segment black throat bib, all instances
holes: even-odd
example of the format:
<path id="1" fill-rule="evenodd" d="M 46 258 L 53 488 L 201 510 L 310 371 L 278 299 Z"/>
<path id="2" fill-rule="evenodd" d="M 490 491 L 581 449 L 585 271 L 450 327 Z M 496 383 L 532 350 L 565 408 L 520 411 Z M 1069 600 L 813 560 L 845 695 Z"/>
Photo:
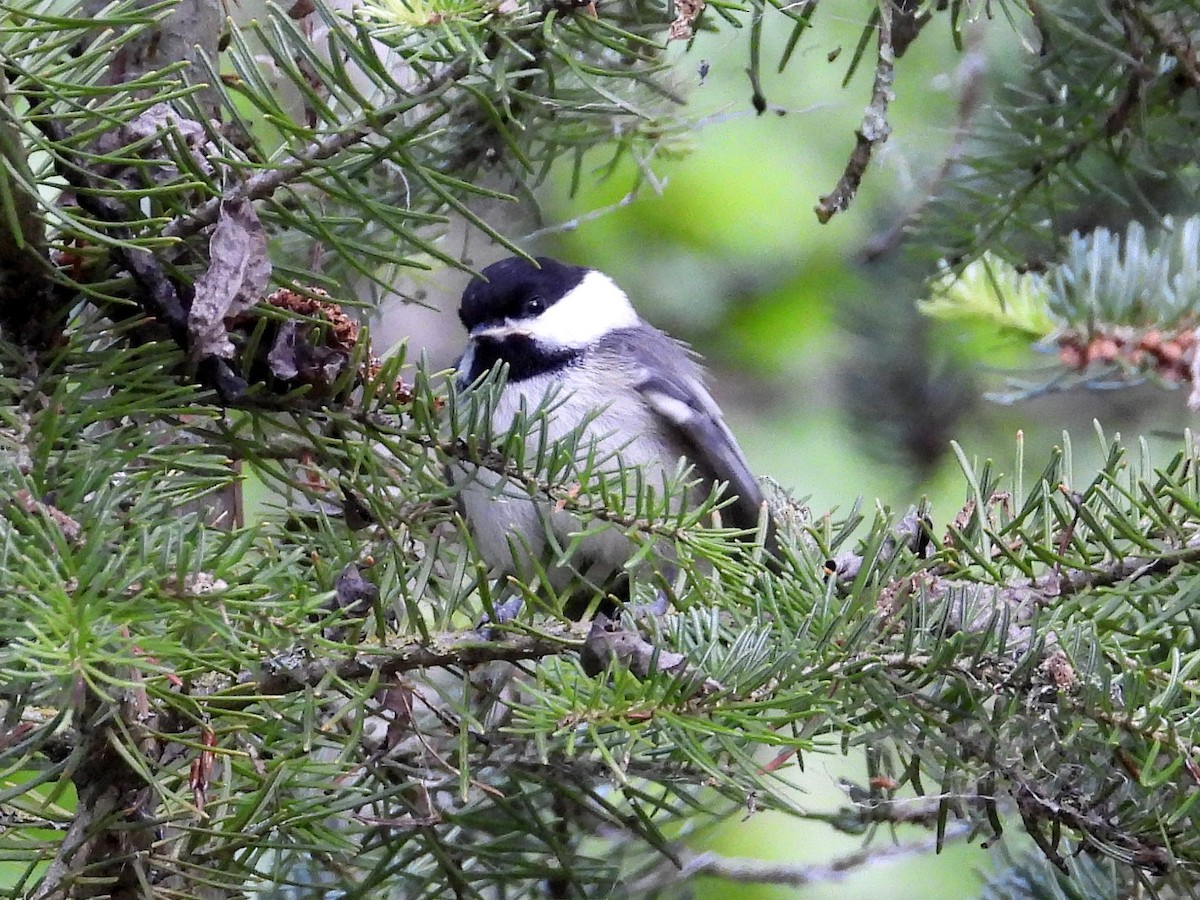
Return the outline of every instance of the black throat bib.
<path id="1" fill-rule="evenodd" d="M 508 382 L 517 382 L 557 371 L 576 361 L 583 354 L 581 350 L 569 348 L 550 349 L 539 345 L 531 337 L 524 335 L 509 335 L 502 339 L 484 338 L 476 340 L 471 369 L 466 375 L 468 384 L 488 372 L 500 361 L 508 364 Z"/>

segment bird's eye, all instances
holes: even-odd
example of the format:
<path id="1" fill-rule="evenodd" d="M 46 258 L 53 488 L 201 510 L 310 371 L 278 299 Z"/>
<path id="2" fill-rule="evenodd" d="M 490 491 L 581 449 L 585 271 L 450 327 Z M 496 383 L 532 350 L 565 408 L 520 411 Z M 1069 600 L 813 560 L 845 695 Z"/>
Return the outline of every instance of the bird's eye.
<path id="1" fill-rule="evenodd" d="M 524 315 L 530 317 L 538 315 L 546 309 L 545 301 L 539 296 L 535 295 L 530 297 L 525 301 L 523 311 Z"/>

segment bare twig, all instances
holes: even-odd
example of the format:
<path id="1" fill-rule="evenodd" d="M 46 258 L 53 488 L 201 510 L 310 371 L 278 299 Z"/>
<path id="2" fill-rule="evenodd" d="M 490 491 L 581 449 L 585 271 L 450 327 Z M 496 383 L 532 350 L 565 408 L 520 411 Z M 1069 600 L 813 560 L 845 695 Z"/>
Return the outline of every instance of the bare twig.
<path id="1" fill-rule="evenodd" d="M 882 864 L 935 852 L 938 848 L 938 841 L 933 837 L 918 841 L 870 846 L 826 863 L 772 862 L 758 859 L 726 857 L 710 852 L 697 854 L 681 851 L 682 866 L 678 869 L 662 866 L 632 887 L 632 895 L 641 895 L 671 883 L 676 883 L 699 877 L 711 877 L 742 884 L 768 884 L 798 887 L 840 881 L 850 873 Z M 947 839 L 960 839 L 966 837 L 972 829 L 965 823 L 951 823 L 946 832 Z"/>
<path id="2" fill-rule="evenodd" d="M 577 623 L 544 630 L 535 634 L 515 634 L 487 641 L 478 631 L 451 632 L 437 635 L 427 642 L 410 641 L 375 653 L 358 653 L 343 659 L 315 659 L 305 656 L 277 657 L 264 661 L 261 674 L 253 683 L 260 694 L 283 694 L 319 684 L 331 674 L 343 680 L 362 680 L 377 674 L 384 679 L 403 673 L 425 668 L 446 667 L 468 668 L 495 661 L 515 661 L 537 659 L 576 651 L 582 647 L 591 623 Z"/>
<path id="3" fill-rule="evenodd" d="M 832 191 L 821 198 L 814 211 L 821 224 L 827 223 L 835 214 L 848 208 L 858 190 L 875 148 L 885 142 L 890 134 L 891 128 L 887 118 L 889 105 L 893 97 L 895 51 L 892 41 L 892 19 L 894 12 L 891 0 L 885 0 L 880 5 L 877 58 L 871 99 L 856 134 L 856 144 L 843 173 Z"/>
<path id="4" fill-rule="evenodd" d="M 932 201 L 936 199 L 967 144 L 971 124 L 982 100 L 987 57 L 983 45 L 983 29 L 979 26 L 968 28 L 966 46 L 963 57 L 956 70 L 955 81 L 959 87 L 959 98 L 956 111 L 952 142 L 945 154 L 938 169 L 914 203 L 886 229 L 871 238 L 862 251 L 862 258 L 868 262 L 876 261 L 899 245 L 909 227 Z"/>
<path id="5" fill-rule="evenodd" d="M 591 221 L 601 218 L 628 206 L 637 201 L 640 184 L 615 203 L 589 211 L 567 221 L 542 227 L 527 234 L 521 239 L 521 243 L 529 243 L 550 235 L 574 232 L 583 225 Z M 656 194 L 662 195 L 656 184 Z M 666 179 L 664 179 L 661 187 L 665 187 Z"/>

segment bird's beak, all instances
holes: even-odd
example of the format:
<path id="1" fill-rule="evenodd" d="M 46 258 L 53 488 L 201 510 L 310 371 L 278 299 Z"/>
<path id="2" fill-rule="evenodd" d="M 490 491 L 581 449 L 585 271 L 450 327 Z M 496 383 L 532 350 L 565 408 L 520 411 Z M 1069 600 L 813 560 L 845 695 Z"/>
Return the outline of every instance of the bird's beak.
<path id="1" fill-rule="evenodd" d="M 505 323 L 478 327 L 470 332 L 470 339 L 475 342 L 482 341 L 490 341 L 501 342 L 510 337 L 517 336 L 528 336 L 528 332 L 506 319 Z"/>

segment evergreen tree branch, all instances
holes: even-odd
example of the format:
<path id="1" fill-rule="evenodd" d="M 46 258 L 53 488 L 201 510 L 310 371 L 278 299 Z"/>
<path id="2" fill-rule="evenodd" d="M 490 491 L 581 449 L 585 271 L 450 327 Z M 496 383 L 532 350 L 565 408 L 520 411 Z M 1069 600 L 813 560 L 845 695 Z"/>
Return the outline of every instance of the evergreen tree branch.
<path id="1" fill-rule="evenodd" d="M 1194 195 L 1198 184 L 1178 161 L 1186 158 L 1190 113 L 1179 102 L 1182 95 L 1193 90 L 1185 66 L 1174 57 L 1176 49 L 1186 55 L 1187 16 L 1175 19 L 1183 31 L 1175 36 L 1163 23 L 1172 19 L 1165 3 L 1117 3 L 1110 10 L 1063 3 L 1039 4 L 1035 22 L 1042 35 L 1042 55 L 1023 82 L 1005 90 L 994 102 L 994 111 L 978 120 L 973 150 L 964 156 L 962 169 L 949 190 L 929 210 L 917 234 L 958 268 L 990 252 L 1038 271 L 1059 256 L 1063 237 L 1073 229 L 1089 231 L 1098 225 L 1119 226 L 1132 218 L 1159 217 L 1176 205 L 1171 198 Z M 987 209 L 981 214 L 979 202 L 986 197 Z"/>
<path id="2" fill-rule="evenodd" d="M 158 756 L 157 743 L 150 735 L 158 719 L 135 675 L 133 689 L 114 704 L 96 695 L 80 681 L 79 692 L 87 696 L 78 712 L 80 719 L 73 751 L 72 777 L 78 795 L 72 823 L 34 897 L 43 900 L 56 898 L 102 896 L 120 900 L 142 899 L 146 874 L 141 860 L 149 854 L 155 831 L 146 825 L 152 821 L 157 803 L 152 784 L 147 782 L 142 766 L 153 765 Z M 128 739 L 133 746 L 121 748 Z"/>
<path id="3" fill-rule="evenodd" d="M 260 676 L 252 682 L 258 695 L 283 694 L 317 686 L 328 681 L 331 676 L 344 681 L 361 681 L 374 678 L 388 679 L 404 673 L 431 668 L 469 669 L 492 662 L 513 662 L 539 659 L 579 651 L 590 626 L 576 623 L 568 626 L 552 626 L 539 629 L 536 633 L 486 637 L 477 630 L 444 633 L 432 636 L 430 641 L 406 641 L 376 652 L 358 652 L 346 659 L 296 657 L 295 653 L 264 659 Z"/>
<path id="4" fill-rule="evenodd" d="M 343 125 L 338 131 L 310 144 L 301 151 L 272 163 L 269 167 L 227 189 L 221 197 L 208 200 L 192 211 L 167 223 L 161 230 L 162 237 L 174 239 L 186 238 L 216 223 L 222 202 L 253 201 L 270 198 L 281 188 L 304 176 L 321 163 L 354 146 L 376 136 L 386 137 L 386 129 L 395 120 L 419 105 L 435 102 L 469 72 L 468 60 L 464 58 L 443 68 L 441 72 L 416 89 L 413 94 L 382 109 L 372 110 L 360 119 Z"/>
<path id="5" fill-rule="evenodd" d="M 1050 861 L 1066 874 L 1069 870 L 1059 848 L 1062 827 L 1072 829 L 1082 836 L 1086 845 L 1121 858 L 1131 866 L 1160 876 L 1168 873 L 1174 866 L 1170 849 L 1159 840 L 1136 836 L 1108 821 L 1101 812 L 1083 809 L 1060 797 L 1053 797 L 1035 780 L 1018 771 L 1008 770 L 1006 774 L 1015 788 L 1014 793 L 1018 812 L 1027 832 Z M 1048 836 L 1042 828 L 1047 825 L 1052 828 Z"/>
<path id="6" fill-rule="evenodd" d="M 1151 35 L 1158 46 L 1166 49 L 1178 64 L 1180 77 L 1184 79 L 1193 90 L 1200 91 L 1200 66 L 1198 62 L 1195 44 L 1183 29 L 1175 30 L 1168 30 L 1154 13 L 1144 5 L 1128 0 L 1124 0 L 1119 5 L 1124 16 L 1133 17 Z"/>
<path id="7" fill-rule="evenodd" d="M 105 223 L 118 243 L 111 249 L 121 265 L 129 272 L 138 288 L 136 296 L 147 316 L 162 324 L 180 349 L 187 351 L 191 344 L 188 323 L 188 312 L 180 297 L 176 286 L 165 270 L 161 261 L 152 251 L 132 244 L 134 235 L 122 205 L 103 194 L 85 164 L 61 155 L 55 158 L 56 168 L 61 177 L 76 190 L 76 203 L 100 222 Z M 196 371 L 201 383 L 213 388 L 224 401 L 235 404 L 243 397 L 247 384 L 227 360 L 209 353 L 196 360 Z M 51 142 L 65 148 L 69 142 L 64 126 L 34 106 L 32 119 Z"/>

